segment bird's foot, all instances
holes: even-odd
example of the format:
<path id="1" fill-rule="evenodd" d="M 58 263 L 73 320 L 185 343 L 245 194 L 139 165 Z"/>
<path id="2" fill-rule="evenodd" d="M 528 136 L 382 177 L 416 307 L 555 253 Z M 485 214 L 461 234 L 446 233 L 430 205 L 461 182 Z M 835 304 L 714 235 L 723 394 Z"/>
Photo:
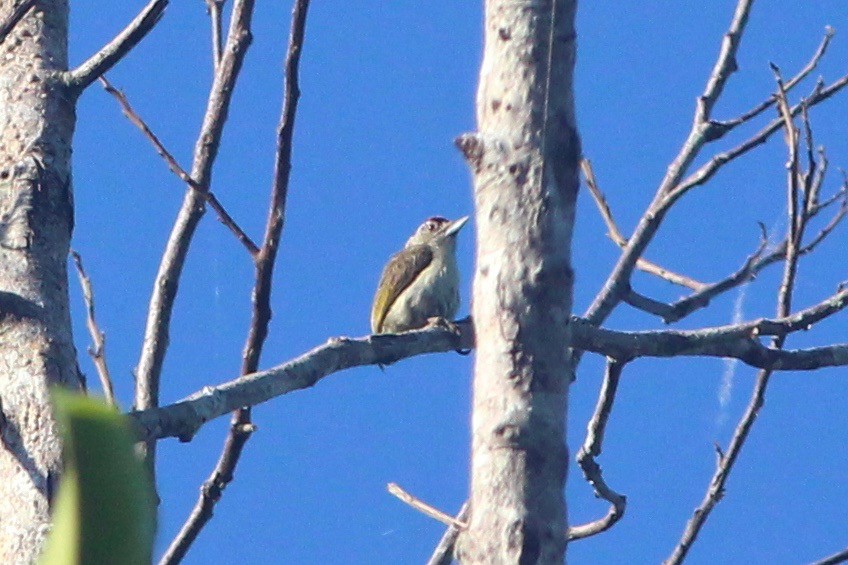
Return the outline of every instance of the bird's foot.
<path id="1" fill-rule="evenodd" d="M 462 333 L 460 327 L 455 323 L 443 317 L 433 317 L 428 319 L 428 327 L 435 327 L 444 329 L 454 334 L 458 343 L 460 341 Z M 471 349 L 466 349 L 458 348 L 454 350 L 459 354 L 464 356 L 470 354 Z"/>
<path id="2" fill-rule="evenodd" d="M 427 327 L 435 327 L 444 329 L 456 334 L 459 335 L 460 333 L 459 327 L 453 322 L 441 316 L 428 318 L 427 323 Z"/>

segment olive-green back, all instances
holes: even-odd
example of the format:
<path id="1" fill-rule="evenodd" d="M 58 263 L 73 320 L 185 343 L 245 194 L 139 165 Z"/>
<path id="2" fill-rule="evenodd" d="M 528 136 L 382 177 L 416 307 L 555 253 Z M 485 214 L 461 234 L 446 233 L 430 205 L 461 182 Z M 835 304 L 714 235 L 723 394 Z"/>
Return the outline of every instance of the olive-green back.
<path id="1" fill-rule="evenodd" d="M 433 258 L 432 249 L 426 245 L 413 245 L 392 256 L 383 271 L 374 300 L 371 315 L 371 324 L 372 332 L 377 334 L 382 332 L 384 322 L 389 310 L 399 296 L 431 262 Z"/>

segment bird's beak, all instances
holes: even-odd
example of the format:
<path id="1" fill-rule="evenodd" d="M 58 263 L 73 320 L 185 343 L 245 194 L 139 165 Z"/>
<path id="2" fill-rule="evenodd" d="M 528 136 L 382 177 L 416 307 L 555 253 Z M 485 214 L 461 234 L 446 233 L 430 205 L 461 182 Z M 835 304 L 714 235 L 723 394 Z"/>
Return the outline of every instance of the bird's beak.
<path id="1" fill-rule="evenodd" d="M 456 234 L 465 224 L 468 220 L 470 216 L 465 216 L 456 220 L 455 220 L 448 225 L 444 232 L 445 236 L 451 236 Z"/>

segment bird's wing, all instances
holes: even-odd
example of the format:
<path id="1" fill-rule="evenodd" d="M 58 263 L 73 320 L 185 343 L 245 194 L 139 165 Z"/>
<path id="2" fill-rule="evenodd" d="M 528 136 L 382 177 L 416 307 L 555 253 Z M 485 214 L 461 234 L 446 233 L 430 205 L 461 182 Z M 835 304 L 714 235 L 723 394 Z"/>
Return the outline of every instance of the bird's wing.
<path id="1" fill-rule="evenodd" d="M 392 256 L 383 271 L 374 300 L 371 315 L 371 325 L 373 334 L 380 333 L 388 311 L 400 295 L 431 262 L 433 258 L 432 249 L 426 245 L 413 245 Z"/>

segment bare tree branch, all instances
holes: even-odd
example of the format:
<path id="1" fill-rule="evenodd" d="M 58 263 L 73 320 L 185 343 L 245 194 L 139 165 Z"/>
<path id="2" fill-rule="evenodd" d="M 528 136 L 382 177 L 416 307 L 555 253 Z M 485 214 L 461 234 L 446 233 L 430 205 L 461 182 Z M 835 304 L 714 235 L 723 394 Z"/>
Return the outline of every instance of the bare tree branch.
<path id="1" fill-rule="evenodd" d="M 448 526 L 462 530 L 467 529 L 467 523 L 460 521 L 413 496 L 395 483 L 388 483 L 387 488 L 388 492 L 403 502 L 429 517 L 434 519 Z"/>
<path id="2" fill-rule="evenodd" d="M 388 365 L 405 358 L 426 353 L 444 352 L 473 348 L 473 330 L 470 318 L 456 323 L 460 335 L 448 329 L 436 326 L 397 335 L 389 334 L 368 336 L 360 339 L 335 338 L 296 359 L 270 369 L 244 376 L 216 387 L 207 387 L 184 400 L 168 406 L 130 413 L 131 419 L 135 424 L 139 439 L 152 440 L 176 436 L 182 441 L 190 441 L 199 428 L 206 422 L 244 406 L 254 406 L 277 396 L 313 386 L 321 379 L 335 372 L 358 366 L 382 364 Z"/>
<path id="3" fill-rule="evenodd" d="M 725 35 L 720 52 L 703 94 L 697 99 L 693 125 L 678 154 L 669 166 L 653 200 L 639 222 L 607 280 L 583 317 L 595 324 L 601 324 L 627 294 L 633 269 L 662 223 L 665 215 L 677 198 L 670 197 L 705 143 L 709 142 L 709 133 L 712 109 L 720 96 L 727 79 L 737 68 L 735 58 L 749 15 L 753 0 L 739 0 L 728 31 Z"/>
<path id="4" fill-rule="evenodd" d="M 457 538 L 461 531 L 458 527 L 450 526 L 443 535 L 436 547 L 433 553 L 427 562 L 427 565 L 451 565 L 453 558 L 455 545 Z M 456 517 L 457 522 L 467 523 L 470 514 L 470 508 L 468 502 L 464 503 Z"/>
<path id="5" fill-rule="evenodd" d="M 783 90 L 788 93 L 812 72 L 816 67 L 825 54 L 830 43 L 836 31 L 829 26 L 826 26 L 824 36 L 817 49 L 809 61 L 793 78 L 786 82 Z M 717 133 L 720 132 L 719 136 L 713 139 L 717 139 L 730 131 L 737 126 L 747 122 L 756 117 L 775 104 L 778 98 L 778 94 L 771 94 L 767 99 L 750 110 L 735 118 L 713 123 L 718 126 Z"/>
<path id="6" fill-rule="evenodd" d="M 182 269 L 196 228 L 204 212 L 205 195 L 191 188 L 186 194 L 165 248 L 151 296 L 141 353 L 136 373 L 135 407 L 141 409 L 157 406 L 159 402 L 160 375 L 168 345 L 170 322 Z M 251 39 L 250 26 L 255 0 L 236 0 L 231 17 L 226 50 L 216 73 L 208 98 L 206 113 L 196 142 L 191 177 L 201 186 L 211 186 L 211 176 L 237 77 Z M 152 475 L 155 446 L 149 443 L 145 448 L 147 461 Z"/>
<path id="7" fill-rule="evenodd" d="M 326 376 L 353 367 L 368 365 L 388 365 L 411 356 L 474 348 L 473 324 L 467 319 L 456 322 L 458 333 L 436 326 L 397 335 L 385 334 L 356 339 L 336 338 L 291 361 L 267 370 L 242 377 L 215 387 L 207 387 L 184 400 L 168 406 L 129 413 L 140 439 L 146 441 L 168 437 L 189 441 L 202 425 L 241 406 L 254 406 L 281 395 L 313 386 Z M 735 358 L 753 367 L 784 371 L 806 371 L 819 368 L 848 365 L 848 344 L 838 344 L 808 349 L 782 350 L 762 345 L 758 338 L 764 336 L 784 336 L 797 331 L 808 330 L 812 324 L 848 307 L 848 289 L 841 289 L 837 294 L 814 306 L 785 317 L 696 330 L 672 330 L 628 332 L 599 328 L 580 318 L 572 318 L 573 347 L 627 362 L 640 357 L 702 357 Z"/>
<path id="8" fill-rule="evenodd" d="M 754 278 L 758 272 L 756 268 L 762 264 L 760 260 L 766 248 L 768 241 L 764 226 L 761 225 L 763 232 L 758 249 L 748 257 L 740 269 L 723 280 L 703 287 L 689 296 L 681 299 L 670 305 L 639 295 L 632 291 L 624 298 L 627 303 L 646 312 L 660 316 L 666 324 L 680 320 L 698 309 L 708 306 L 712 299 Z"/>
<path id="9" fill-rule="evenodd" d="M 786 132 L 786 142 L 788 150 L 787 173 L 788 216 L 786 261 L 777 301 L 777 316 L 786 317 L 790 312 L 800 253 L 800 245 L 809 215 L 807 207 L 811 200 L 805 197 L 799 204 L 799 182 L 801 178 L 798 153 L 798 131 L 794 124 L 792 111 L 787 101 L 785 87 L 777 67 L 772 65 L 778 88 L 778 105 Z M 683 561 L 713 509 L 723 497 L 726 482 L 749 435 L 755 421 L 765 401 L 765 396 L 774 368 L 764 367 L 759 371 L 750 402 L 736 428 L 726 453 L 718 451 L 717 468 L 711 480 L 704 498 L 685 527 L 683 534 L 670 557 L 664 562 L 669 565 L 677 565 Z M 771 351 L 782 351 L 787 334 L 779 334 L 772 339 Z"/>
<path id="10" fill-rule="evenodd" d="M 598 185 L 591 163 L 588 159 L 583 159 L 580 164 L 588 188 L 608 229 L 608 235 L 613 242 L 623 249 L 627 244 L 627 240 L 621 233 L 615 221 L 607 200 Z M 652 262 L 640 257 L 637 261 L 636 267 L 643 271 L 656 276 L 674 284 L 697 291 L 702 289 L 705 285 L 688 277 L 670 271 Z"/>
<path id="11" fill-rule="evenodd" d="M 23 0 L 17 4 L 9 15 L 0 25 L 0 46 L 3 42 L 8 35 L 35 4 L 37 0 Z"/>
<path id="12" fill-rule="evenodd" d="M 777 117 L 757 133 L 730 150 L 717 154 L 688 177 L 673 188 L 672 198 L 676 199 L 693 187 L 703 185 L 725 165 L 766 142 L 772 135 L 783 127 L 783 117 Z M 791 116 L 797 116 L 805 105 L 809 108 L 821 103 L 848 86 L 848 75 L 845 75 L 827 87 L 819 83 L 809 97 L 803 102 L 791 107 Z"/>
<path id="13" fill-rule="evenodd" d="M 210 17 L 211 33 L 212 42 L 213 68 L 216 69 L 221 60 L 222 52 L 222 10 L 226 0 L 206 0 L 207 10 Z"/>
<path id="14" fill-rule="evenodd" d="M 87 312 L 87 327 L 93 344 L 88 350 L 98 374 L 105 399 L 111 405 L 117 407 L 113 386 L 105 356 L 105 337 L 96 321 L 95 314 L 93 291 L 90 279 L 85 272 L 80 254 L 72 249 L 71 254 L 77 271 Z"/>
<path id="15" fill-rule="evenodd" d="M 703 289 L 670 304 L 658 301 L 630 289 L 624 300 L 633 307 L 662 318 L 665 323 L 671 323 L 681 320 L 699 309 L 707 307 L 714 298 L 754 279 L 762 270 L 786 257 L 787 243 L 785 239 L 767 254 L 765 248 L 767 241 L 764 227 L 761 223 L 762 236 L 760 248 L 748 257 L 740 269 L 723 280 L 705 285 Z M 842 222 L 848 213 L 848 179 L 843 179 L 843 183 L 838 191 L 824 202 L 816 203 L 825 166 L 823 161 L 815 168 L 815 174 L 810 177 L 812 185 L 808 192 L 808 204 L 804 211 L 808 222 L 836 202 L 840 202 L 840 207 L 818 234 L 798 250 L 800 256 L 809 255 Z"/>
<path id="16" fill-rule="evenodd" d="M 681 180 L 705 143 L 717 139 L 715 132 L 709 132 L 710 127 L 717 127 L 717 122 L 710 121 L 708 114 L 721 90 L 715 86 L 722 83 L 736 67 L 731 64 L 733 57 L 728 53 L 739 45 L 728 38 L 739 34 L 744 27 L 752 1 L 740 0 L 730 30 L 726 36 L 720 59 L 697 106 L 695 122 L 688 138 L 680 152 L 671 165 L 657 192 L 655 198 L 643 216 L 622 255 L 601 291 L 584 316 L 595 323 L 601 323 L 617 304 L 627 296 L 627 287 L 633 268 L 658 229 L 666 213 L 677 200 L 692 188 L 706 183 L 721 167 L 767 141 L 773 133 L 782 128 L 784 119 L 778 117 L 757 133 L 731 150 L 717 154 L 685 179 Z M 804 106 L 811 107 L 827 99 L 848 86 L 848 74 L 826 87 L 820 83 L 803 103 L 791 107 L 791 114 L 796 117 Z M 710 104 L 704 100 L 714 100 Z"/>
<path id="17" fill-rule="evenodd" d="M 153 28 L 161 18 L 170 0 L 151 0 L 128 26 L 99 51 L 75 69 L 67 72 L 66 79 L 67 83 L 72 90 L 78 94 L 110 69 L 132 50 Z"/>
<path id="18" fill-rule="evenodd" d="M 205 200 L 216 213 L 220 222 L 231 231 L 238 240 L 254 258 L 259 251 L 256 245 L 235 221 L 208 187 L 198 184 L 179 164 L 173 156 L 164 146 L 142 118 L 136 113 L 129 103 L 125 94 L 111 85 L 104 75 L 99 80 L 107 93 L 111 94 L 119 103 L 125 116 L 135 125 L 139 128 L 146 138 L 150 141 L 157 153 L 161 156 L 168 166 L 169 170 L 184 182 L 191 188 L 201 193 Z"/>
<path id="19" fill-rule="evenodd" d="M 848 561 L 848 548 L 815 562 L 810 565 L 836 565 Z"/>
<path id="20" fill-rule="evenodd" d="M 300 93 L 298 83 L 299 63 L 304 40 L 309 0 L 298 0 L 294 3 L 286 57 L 283 108 L 279 127 L 274 178 L 263 245 L 255 256 L 256 269 L 253 293 L 253 313 L 243 354 L 241 375 L 256 373 L 271 318 L 270 302 L 273 273 L 283 227 L 291 166 L 291 156 L 295 119 Z M 210 476 L 201 487 L 201 494 L 186 522 L 171 544 L 160 562 L 162 565 L 179 562 L 212 516 L 214 507 L 220 499 L 226 486 L 232 481 L 243 449 L 255 429 L 251 421 L 250 404 L 242 404 L 233 414 L 230 429 L 218 461 Z"/>
<path id="21" fill-rule="evenodd" d="M 601 468 L 596 459 L 601 453 L 607 423 L 612 410 L 618 384 L 625 364 L 615 359 L 608 359 L 605 376 L 594 413 L 588 424 L 586 437 L 583 444 L 579 450 L 576 459 L 582 470 L 586 481 L 592 485 L 596 495 L 611 503 L 608 513 L 602 518 L 587 524 L 569 527 L 569 540 L 576 540 L 601 533 L 609 529 L 624 515 L 626 507 L 626 497 L 617 493 L 608 486 L 603 478 Z"/>

